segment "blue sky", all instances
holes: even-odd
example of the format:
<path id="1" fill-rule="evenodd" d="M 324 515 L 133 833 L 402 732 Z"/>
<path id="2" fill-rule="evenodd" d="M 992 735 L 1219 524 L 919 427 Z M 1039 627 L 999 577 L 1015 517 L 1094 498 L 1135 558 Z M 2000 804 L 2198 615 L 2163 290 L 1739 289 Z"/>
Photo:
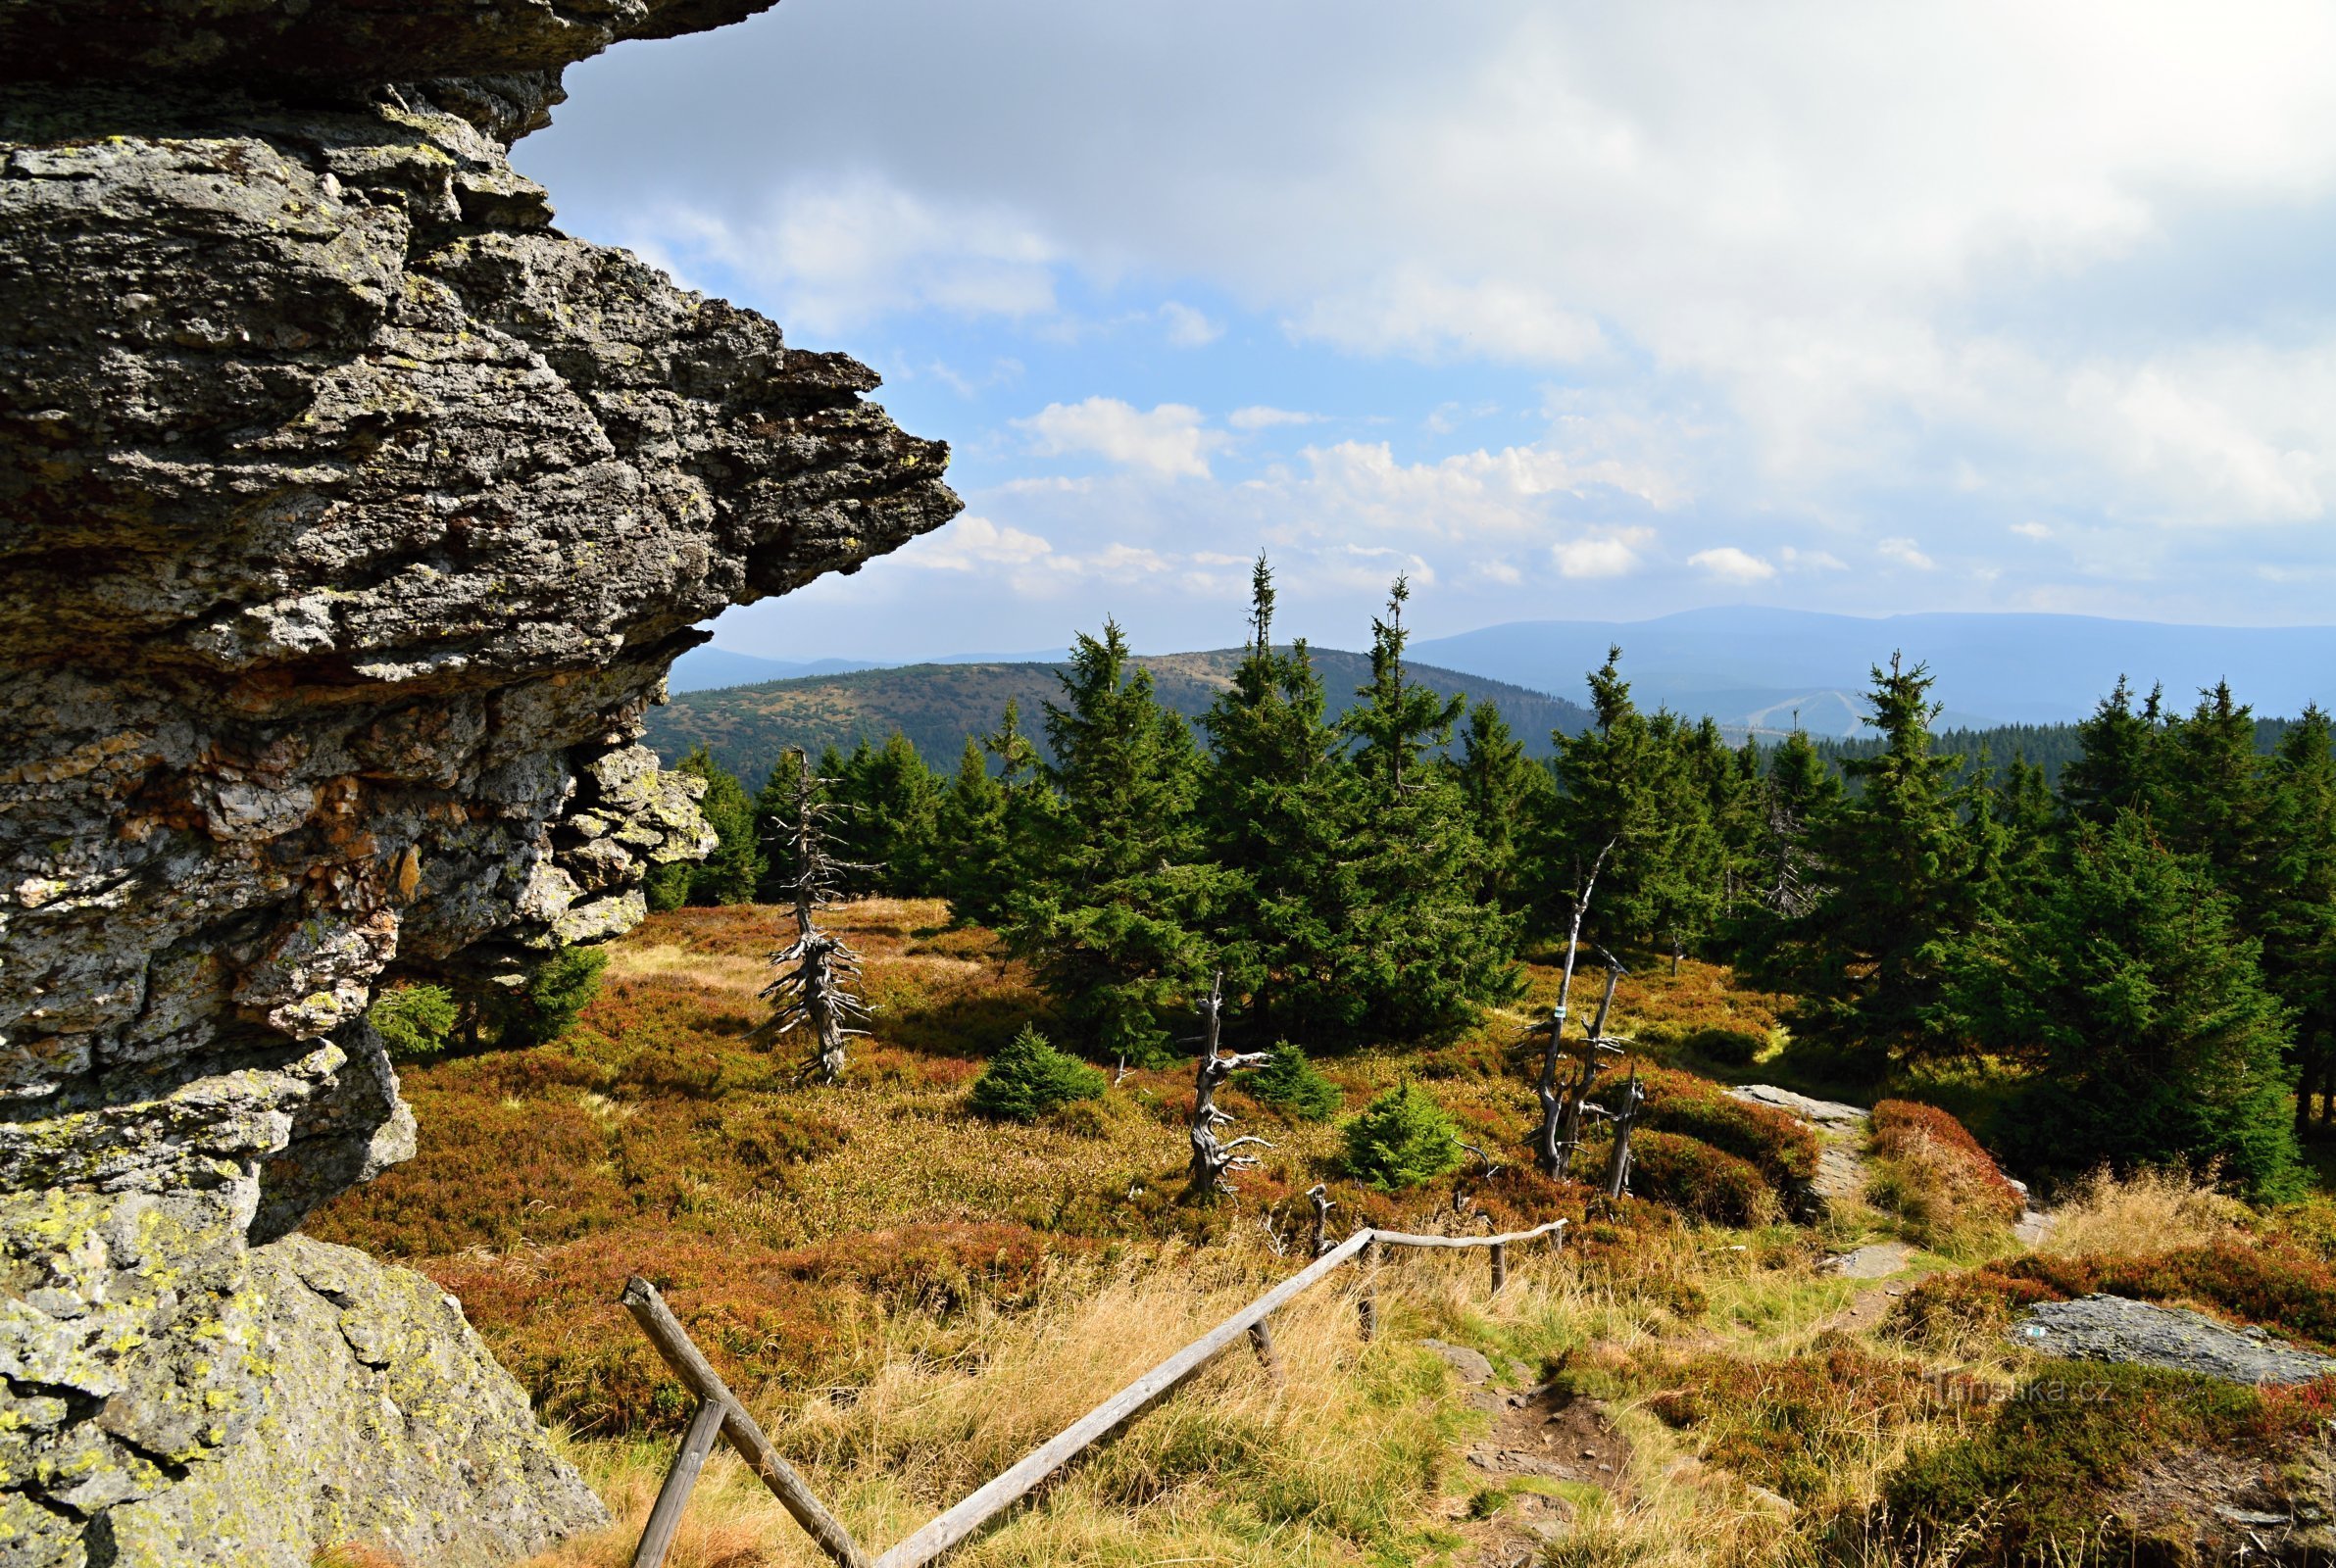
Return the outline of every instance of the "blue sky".
<path id="1" fill-rule="evenodd" d="M 1430 636 L 1516 618 L 1636 618 L 1698 606 L 1748 602 L 1834 611 L 2039 610 L 2215 624 L 2324 623 L 2336 618 L 2336 13 L 2320 6 L 1472 4 L 789 0 L 754 22 L 687 40 L 626 45 L 568 73 L 569 101 L 514 157 L 549 188 L 571 232 L 638 250 L 695 286 L 770 314 L 798 346 L 848 350 L 885 375 L 881 400 L 906 428 L 951 441 L 966 516 L 859 573 L 723 616 L 720 643 L 768 656 L 894 658 L 1047 649 L 1116 613 L 1142 649 L 1222 646 L 1240 638 L 1247 561 L 1265 548 L 1279 567 L 1287 631 L 1357 647 L 1393 572 L 1412 574 L 1414 624 Z"/>

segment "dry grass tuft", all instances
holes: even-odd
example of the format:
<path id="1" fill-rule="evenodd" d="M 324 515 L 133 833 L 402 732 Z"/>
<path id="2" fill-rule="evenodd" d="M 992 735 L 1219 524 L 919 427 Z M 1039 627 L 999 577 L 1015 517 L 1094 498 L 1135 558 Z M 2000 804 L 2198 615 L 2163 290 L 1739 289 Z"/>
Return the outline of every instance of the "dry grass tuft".
<path id="1" fill-rule="evenodd" d="M 2072 1254 L 2139 1254 L 2247 1239 L 2251 1212 L 2244 1203 L 2215 1190 L 2211 1179 L 2178 1170 L 2143 1171 L 2121 1178 L 2103 1168 L 2080 1182 L 2057 1208 L 2049 1242 L 2052 1251 Z"/>

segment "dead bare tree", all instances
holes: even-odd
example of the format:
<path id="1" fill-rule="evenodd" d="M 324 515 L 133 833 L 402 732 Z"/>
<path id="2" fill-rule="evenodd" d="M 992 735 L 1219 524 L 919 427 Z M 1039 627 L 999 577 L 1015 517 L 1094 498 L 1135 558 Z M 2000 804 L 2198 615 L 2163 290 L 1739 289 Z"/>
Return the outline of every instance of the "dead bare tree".
<path id="1" fill-rule="evenodd" d="M 1610 1113 L 1614 1124 L 1615 1134 L 1602 1183 L 1607 1199 L 1618 1201 L 1627 1192 L 1632 1162 L 1631 1140 L 1637 1114 L 1646 1098 L 1640 1083 L 1635 1061 L 1621 1097 L 1620 1108 Z"/>
<path id="2" fill-rule="evenodd" d="M 1559 1075 L 1573 978 L 1577 967 L 1583 925 L 1598 877 L 1617 841 L 1610 839 L 1595 856 L 1574 898 L 1559 997 L 1549 1019 L 1534 1031 L 1548 1034 L 1536 1090 L 1541 1119 L 1535 1142 L 1536 1162 L 1543 1174 L 1557 1179 L 1566 1175 L 1574 1143 L 1578 1143 L 1580 1109 L 1598 1066 L 1598 1047 L 1594 1042 L 1603 1037 L 1605 1018 L 1621 969 L 1609 957 L 1609 984 L 1596 1022 L 1588 1032 L 1593 1043 L 1585 1050 L 1582 1072 L 1568 1091 L 1561 1092 Z"/>
<path id="3" fill-rule="evenodd" d="M 870 1015 L 859 994 L 862 958 L 841 937 L 817 925 L 816 912 L 840 903 L 844 873 L 871 870 L 875 867 L 837 858 L 829 824 L 839 808 L 817 798 L 818 786 L 828 781 L 814 776 L 807 755 L 798 747 L 788 753 L 796 761 L 796 794 L 791 821 L 782 821 L 779 834 L 792 860 L 788 877 L 781 885 L 791 898 L 798 934 L 790 945 L 770 955 L 778 976 L 760 995 L 774 1004 L 773 1015 L 757 1034 L 775 1039 L 801 1030 L 811 1035 L 812 1051 L 801 1076 L 832 1085 L 839 1081 L 847 1059 L 847 1039 L 868 1034 L 852 1024 Z"/>
<path id="4" fill-rule="evenodd" d="M 1189 1125 L 1191 1154 L 1185 1198 L 1189 1201 L 1203 1201 L 1232 1191 L 1224 1179 L 1229 1171 L 1256 1167 L 1257 1157 L 1237 1152 L 1246 1146 L 1271 1147 L 1265 1139 L 1251 1135 L 1220 1142 L 1216 1129 L 1232 1121 L 1231 1115 L 1215 1104 L 1215 1094 L 1236 1071 L 1259 1067 L 1268 1059 L 1268 1053 L 1224 1054 L 1219 1051 L 1222 1001 L 1220 971 L 1202 1004 L 1203 1032 L 1197 1039 L 1203 1048 L 1196 1076 L 1196 1099 Z"/>

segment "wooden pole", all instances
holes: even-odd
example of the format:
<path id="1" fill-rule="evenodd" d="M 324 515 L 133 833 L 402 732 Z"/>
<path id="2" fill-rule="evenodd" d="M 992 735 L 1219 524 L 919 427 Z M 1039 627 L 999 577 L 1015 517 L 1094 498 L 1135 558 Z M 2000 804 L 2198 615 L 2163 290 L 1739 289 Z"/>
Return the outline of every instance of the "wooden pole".
<path id="1" fill-rule="evenodd" d="M 990 1519 L 1023 1497 L 1084 1448 L 1125 1422 L 1192 1376 L 1256 1323 L 1353 1257 L 1374 1234 L 1365 1228 L 1195 1342 L 1152 1368 L 1104 1403 L 878 1558 L 875 1568 L 919 1568 L 960 1544 Z"/>
<path id="2" fill-rule="evenodd" d="M 1249 1327 L 1249 1338 L 1256 1356 L 1272 1383 L 1279 1386 L 1284 1380 L 1268 1326 L 1262 1319 Z"/>
<path id="3" fill-rule="evenodd" d="M 721 1433 L 820 1547 L 844 1568 L 869 1568 L 870 1559 L 775 1449 L 684 1331 L 652 1284 L 636 1276 L 628 1280 L 621 1299 L 674 1373 L 699 1399 L 721 1407 Z"/>
<path id="4" fill-rule="evenodd" d="M 1505 1243 L 1495 1243 L 1490 1249 L 1491 1292 L 1497 1296 L 1506 1285 L 1508 1275 L 1506 1247 Z"/>
<path id="5" fill-rule="evenodd" d="M 1488 1237 L 1438 1236 L 1359 1229 L 1301 1270 L 1156 1366 L 872 1563 L 771 1446 L 647 1281 L 633 1277 L 621 1298 L 675 1374 L 702 1401 L 678 1458 L 657 1499 L 633 1568 L 658 1568 L 716 1432 L 730 1443 L 826 1554 L 843 1568 L 921 1568 L 961 1544 L 994 1517 L 1030 1494 L 1072 1458 L 1179 1386 L 1245 1334 L 1276 1383 L 1283 1377 L 1266 1321 L 1273 1311 L 1351 1260 L 1367 1261 L 1359 1308 L 1362 1338 L 1370 1341 L 1377 1324 L 1372 1281 L 1377 1245 L 1415 1249 L 1491 1248 L 1497 1288 L 1505 1276 L 1508 1245 L 1562 1234 L 1570 1221 L 1562 1218 L 1528 1230 Z"/>
<path id="6" fill-rule="evenodd" d="M 690 1493 L 715 1444 L 720 1440 L 724 1418 L 723 1406 L 716 1400 L 704 1399 L 699 1403 L 681 1446 L 654 1503 L 632 1560 L 632 1568 L 661 1568 L 683 1513 Z"/>

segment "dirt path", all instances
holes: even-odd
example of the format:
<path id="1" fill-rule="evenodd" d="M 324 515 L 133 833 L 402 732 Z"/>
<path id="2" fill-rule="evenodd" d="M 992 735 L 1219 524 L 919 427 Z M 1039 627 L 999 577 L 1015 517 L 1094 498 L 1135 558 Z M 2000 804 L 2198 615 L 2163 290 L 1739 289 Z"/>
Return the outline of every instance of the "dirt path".
<path id="1" fill-rule="evenodd" d="M 1587 1488 L 1618 1494 L 1626 1485 L 1632 1447 L 1609 1417 L 1603 1401 L 1575 1396 L 1553 1384 L 1518 1390 L 1497 1387 L 1490 1362 L 1476 1352 L 1427 1340 L 1467 1386 L 1466 1404 L 1489 1418 L 1489 1430 L 1466 1450 L 1468 1492 L 1449 1499 L 1450 1518 L 1476 1546 L 1471 1559 L 1478 1568 L 1517 1568 L 1535 1561 L 1574 1524 Z"/>

